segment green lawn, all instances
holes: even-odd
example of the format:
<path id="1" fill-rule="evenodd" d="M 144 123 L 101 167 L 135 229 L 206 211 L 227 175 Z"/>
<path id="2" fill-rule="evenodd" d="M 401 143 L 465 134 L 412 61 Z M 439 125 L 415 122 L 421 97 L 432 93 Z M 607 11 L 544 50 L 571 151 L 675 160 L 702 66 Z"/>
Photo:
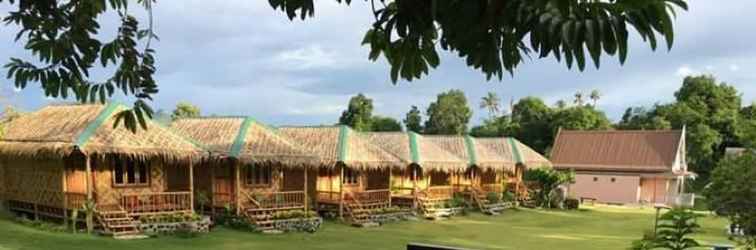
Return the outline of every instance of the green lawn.
<path id="1" fill-rule="evenodd" d="M 375 228 L 356 228 L 336 223 L 326 223 L 320 231 L 314 234 L 298 233 L 278 235 L 265 235 L 220 229 L 194 239 L 185 239 L 167 236 L 144 240 L 120 241 L 104 237 L 46 232 L 0 219 L 0 250 L 13 249 L 106 249 L 111 250 L 184 249 L 404 249 L 406 242 L 417 242 L 444 244 L 479 249 L 626 249 L 632 241 L 639 238 L 644 230 L 651 229 L 653 222 L 653 210 L 649 209 L 606 207 L 597 207 L 581 211 L 560 212 L 524 209 L 508 211 L 502 215 L 492 217 L 474 213 L 470 215 L 442 221 L 411 221 L 391 224 Z M 707 217 L 700 220 L 704 230 L 695 237 L 702 243 L 728 243 L 723 231 L 726 221 L 719 218 Z"/>

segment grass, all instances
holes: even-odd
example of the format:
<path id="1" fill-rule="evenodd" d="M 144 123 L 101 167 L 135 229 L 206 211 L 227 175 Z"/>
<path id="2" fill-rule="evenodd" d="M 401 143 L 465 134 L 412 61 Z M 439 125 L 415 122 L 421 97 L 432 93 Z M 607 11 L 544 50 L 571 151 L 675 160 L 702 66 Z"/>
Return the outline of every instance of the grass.
<path id="1" fill-rule="evenodd" d="M 225 250 L 240 249 L 404 249 L 407 242 L 416 242 L 451 245 L 475 249 L 626 249 L 632 241 L 640 238 L 644 230 L 651 230 L 653 225 L 653 209 L 609 207 L 595 207 L 576 211 L 548 211 L 527 209 L 507 211 L 501 215 L 492 217 L 476 213 L 443 221 L 409 221 L 390 224 L 375 228 L 356 228 L 328 221 L 316 234 L 296 233 L 277 235 L 265 235 L 241 232 L 221 228 L 197 238 L 187 239 L 167 236 L 144 240 L 120 241 L 109 238 L 76 234 L 47 232 L 12 222 L 6 219 L 0 221 L 0 250 L 21 249 L 56 249 L 60 250 L 99 249 L 117 250 L 150 249 L 221 249 Z M 695 237 L 701 244 L 730 243 L 724 234 L 725 220 L 720 218 L 706 217 L 699 221 L 703 228 Z"/>

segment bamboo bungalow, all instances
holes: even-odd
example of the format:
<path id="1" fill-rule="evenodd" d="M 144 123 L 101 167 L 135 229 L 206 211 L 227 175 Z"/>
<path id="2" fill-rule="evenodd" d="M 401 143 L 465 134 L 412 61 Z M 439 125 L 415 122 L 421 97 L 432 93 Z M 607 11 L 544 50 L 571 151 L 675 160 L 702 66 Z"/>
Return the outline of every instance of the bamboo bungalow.
<path id="1" fill-rule="evenodd" d="M 375 215 L 381 210 L 391 206 L 389 169 L 402 167 L 409 164 L 369 142 L 368 138 L 346 126 L 325 126 L 323 127 L 285 127 L 277 129 L 279 133 L 291 139 L 321 157 L 323 161 L 318 173 L 316 189 L 318 208 L 321 212 L 336 212 L 341 219 L 348 218 L 355 224 L 364 224 L 374 222 Z"/>
<path id="2" fill-rule="evenodd" d="M 0 160 L 2 196 L 10 210 L 39 217 L 56 218 L 67 220 L 72 210 L 95 209 L 97 219 L 105 232 L 116 236 L 134 234 L 138 232 L 134 218 L 146 215 L 194 213 L 193 200 L 192 162 L 203 151 L 195 145 L 150 120 L 146 122 L 148 128 L 135 134 L 122 126 L 114 127 L 116 113 L 126 108 L 122 105 L 111 103 L 107 105 L 70 105 L 48 106 L 38 111 L 27 114 L 7 124 L 4 137 L 0 141 Z"/>
<path id="3" fill-rule="evenodd" d="M 436 217 L 449 211 L 441 209 L 452 199 L 454 189 L 447 183 L 448 173 L 463 172 L 467 169 L 468 163 L 443 149 L 423 136 L 412 132 L 374 132 L 368 134 L 372 142 L 408 163 L 407 167 L 393 171 L 391 185 L 393 203 L 415 208 L 428 217 Z"/>
<path id="4" fill-rule="evenodd" d="M 524 171 L 529 168 L 548 167 L 552 166 L 551 162 L 542 155 L 518 140 L 510 137 L 500 138 L 478 138 L 474 141 L 479 145 L 484 146 L 498 155 L 510 160 L 512 168 L 508 175 L 504 181 L 508 190 L 513 190 L 517 200 L 526 199 L 528 190 L 522 180 Z"/>
<path id="5" fill-rule="evenodd" d="M 209 199 L 209 211 L 214 214 L 228 208 L 233 208 L 236 214 L 245 216 L 258 225 L 258 229 L 264 230 L 275 229 L 276 222 L 271 219 L 278 213 L 296 211 L 309 212 L 311 201 L 307 198 L 312 196 L 308 190 L 314 190 L 315 176 L 308 176 L 308 167 L 320 165 L 318 158 L 280 135 L 272 129 L 249 118 L 231 117 L 211 118 L 182 119 L 174 122 L 172 126 L 179 132 L 201 144 L 210 151 L 210 156 L 201 163 L 202 167 L 196 170 L 200 178 L 196 178 L 197 190 L 204 193 Z"/>

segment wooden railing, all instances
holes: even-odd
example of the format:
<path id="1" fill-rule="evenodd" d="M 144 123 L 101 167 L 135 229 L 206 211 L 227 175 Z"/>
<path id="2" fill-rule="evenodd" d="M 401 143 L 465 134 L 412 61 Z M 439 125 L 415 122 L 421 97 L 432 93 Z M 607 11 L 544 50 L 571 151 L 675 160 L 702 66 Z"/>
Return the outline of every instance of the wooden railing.
<path id="1" fill-rule="evenodd" d="M 355 199 L 363 203 L 385 202 L 389 200 L 391 193 L 389 189 L 381 189 L 379 190 L 372 190 L 356 192 L 351 192 L 350 195 Z"/>
<path id="2" fill-rule="evenodd" d="M 129 213 L 135 215 L 155 214 L 179 212 L 191 212 L 191 192 L 159 192 L 157 193 L 131 194 L 124 194 L 121 198 L 121 206 Z"/>
<path id="3" fill-rule="evenodd" d="M 441 199 L 452 198 L 455 192 L 455 188 L 452 186 L 434 186 L 428 188 L 421 192 L 422 196 L 424 196 L 424 198 L 437 199 Z"/>
<path id="4" fill-rule="evenodd" d="M 245 195 L 254 208 L 268 209 L 283 208 L 293 208 L 304 207 L 305 195 L 304 191 L 288 191 L 284 192 L 276 192 L 254 193 L 248 193 Z"/>
<path id="5" fill-rule="evenodd" d="M 341 192 L 329 191 L 318 191 L 316 192 L 317 196 L 317 200 L 320 201 L 325 201 L 338 202 L 340 199 Z"/>
<path id="6" fill-rule="evenodd" d="M 79 209 L 83 208 L 84 204 L 86 203 L 87 197 L 86 193 L 66 192 L 64 192 L 64 200 L 65 208 L 70 209 Z"/>
<path id="7" fill-rule="evenodd" d="M 480 191 L 484 192 L 484 194 L 491 193 L 491 192 L 498 193 L 502 193 L 503 191 L 503 185 L 501 184 L 481 184 L 480 187 Z"/>

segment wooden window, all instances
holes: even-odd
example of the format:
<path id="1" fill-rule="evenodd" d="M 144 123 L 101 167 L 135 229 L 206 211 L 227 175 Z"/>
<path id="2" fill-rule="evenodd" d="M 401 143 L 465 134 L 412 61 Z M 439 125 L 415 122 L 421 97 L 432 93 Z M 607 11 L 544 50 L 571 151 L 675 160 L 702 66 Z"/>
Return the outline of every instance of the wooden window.
<path id="1" fill-rule="evenodd" d="M 252 165 L 248 165 L 246 168 L 246 184 L 252 186 L 268 186 L 271 184 L 272 174 L 272 169 L 270 166 Z"/>
<path id="2" fill-rule="evenodd" d="M 142 161 L 138 161 L 128 158 L 114 158 L 113 177 L 113 182 L 114 186 L 119 187 L 144 186 L 149 186 L 149 181 L 150 177 L 149 170 L 150 165 L 149 162 Z"/>
<path id="3" fill-rule="evenodd" d="M 343 184 L 348 185 L 354 185 L 358 184 L 358 173 L 357 171 L 350 168 L 344 168 L 344 175 Z"/>

